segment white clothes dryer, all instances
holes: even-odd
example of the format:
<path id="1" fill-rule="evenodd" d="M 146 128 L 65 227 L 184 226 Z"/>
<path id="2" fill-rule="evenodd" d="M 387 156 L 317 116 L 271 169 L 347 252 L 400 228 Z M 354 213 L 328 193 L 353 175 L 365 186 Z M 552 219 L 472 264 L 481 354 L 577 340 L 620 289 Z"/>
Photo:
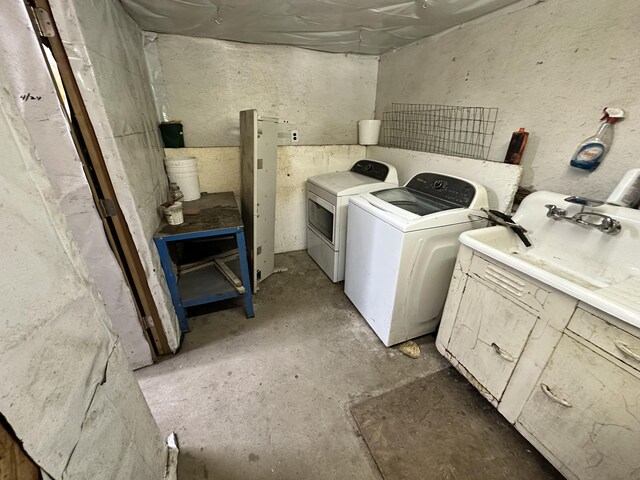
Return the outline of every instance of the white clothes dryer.
<path id="1" fill-rule="evenodd" d="M 345 255 L 347 228 L 347 215 L 349 198 L 357 194 L 397 187 L 398 183 L 396 168 L 386 163 L 364 159 L 355 163 L 349 171 L 336 172 L 309 177 L 307 181 L 307 213 L 308 227 L 307 231 L 308 253 L 330 278 L 334 282 L 344 281 Z"/>
<path id="2" fill-rule="evenodd" d="M 486 189 L 475 182 L 437 173 L 425 172 L 415 176 L 404 186 L 352 197 L 348 209 L 348 229 L 345 277 L 345 293 L 387 347 L 434 331 L 439 321 L 446 297 L 459 247 L 458 237 L 464 231 L 486 225 L 486 221 L 473 219 L 469 215 L 482 207 L 488 207 Z"/>

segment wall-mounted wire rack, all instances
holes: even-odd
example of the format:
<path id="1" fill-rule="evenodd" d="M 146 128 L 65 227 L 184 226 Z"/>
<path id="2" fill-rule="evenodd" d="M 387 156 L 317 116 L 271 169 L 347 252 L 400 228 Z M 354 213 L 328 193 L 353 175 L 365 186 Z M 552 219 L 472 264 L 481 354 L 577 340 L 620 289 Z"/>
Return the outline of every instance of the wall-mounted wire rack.
<path id="1" fill-rule="evenodd" d="M 498 108 L 453 106 L 430 104 L 411 104 L 393 103 L 391 111 L 383 112 L 381 138 L 380 145 L 384 146 L 486 160 L 491 146 L 498 112 Z"/>

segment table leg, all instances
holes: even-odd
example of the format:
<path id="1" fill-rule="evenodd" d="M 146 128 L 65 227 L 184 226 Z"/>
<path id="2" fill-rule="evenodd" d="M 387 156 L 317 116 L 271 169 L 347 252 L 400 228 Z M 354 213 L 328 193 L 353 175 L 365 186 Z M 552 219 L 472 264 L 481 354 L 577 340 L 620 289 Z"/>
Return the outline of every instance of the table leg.
<path id="1" fill-rule="evenodd" d="M 165 240 L 161 238 L 155 238 L 154 241 L 158 250 L 161 263 L 165 276 L 172 300 L 178 319 L 181 332 L 186 332 L 190 331 L 185 310 L 182 305 L 178 288 L 176 275 L 173 273 L 172 263 L 167 244 Z"/>
<path id="2" fill-rule="evenodd" d="M 251 318 L 255 316 L 253 307 L 252 288 L 250 278 L 245 238 L 243 229 L 240 229 L 236 234 L 236 238 L 238 247 L 241 270 L 242 282 L 246 292 L 243 294 L 247 318 Z"/>

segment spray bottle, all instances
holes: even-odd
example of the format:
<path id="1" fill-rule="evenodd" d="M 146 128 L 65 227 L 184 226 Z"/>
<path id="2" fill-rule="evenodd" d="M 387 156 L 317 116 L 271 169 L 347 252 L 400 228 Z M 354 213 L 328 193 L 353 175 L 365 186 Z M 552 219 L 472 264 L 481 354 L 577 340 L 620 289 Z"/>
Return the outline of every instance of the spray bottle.
<path id="1" fill-rule="evenodd" d="M 603 122 L 595 135 L 588 138 L 579 145 L 570 162 L 571 166 L 590 171 L 592 171 L 596 169 L 609 149 L 613 140 L 613 125 L 618 121 L 624 118 L 624 110 L 617 108 L 611 108 L 607 107 L 603 110 L 605 115 L 601 118 Z"/>

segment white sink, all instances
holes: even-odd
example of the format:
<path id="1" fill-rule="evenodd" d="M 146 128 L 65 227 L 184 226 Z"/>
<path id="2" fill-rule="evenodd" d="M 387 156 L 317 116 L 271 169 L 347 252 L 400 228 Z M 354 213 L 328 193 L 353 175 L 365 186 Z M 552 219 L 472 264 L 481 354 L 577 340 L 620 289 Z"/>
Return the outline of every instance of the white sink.
<path id="1" fill-rule="evenodd" d="M 613 217 L 621 223 L 622 229 L 617 235 L 610 235 L 593 228 L 585 227 L 565 221 L 557 221 L 547 217 L 545 205 L 553 204 L 566 210 L 566 215 L 571 216 L 580 211 L 582 207 L 563 201 L 568 195 L 546 192 L 537 192 L 526 197 L 513 217 L 515 222 L 527 229 L 532 246 L 527 248 L 510 229 L 500 226 L 468 231 L 460 236 L 461 243 L 483 254 L 627 322 L 640 328 L 640 211 L 626 208 L 607 205 L 585 209 Z"/>

